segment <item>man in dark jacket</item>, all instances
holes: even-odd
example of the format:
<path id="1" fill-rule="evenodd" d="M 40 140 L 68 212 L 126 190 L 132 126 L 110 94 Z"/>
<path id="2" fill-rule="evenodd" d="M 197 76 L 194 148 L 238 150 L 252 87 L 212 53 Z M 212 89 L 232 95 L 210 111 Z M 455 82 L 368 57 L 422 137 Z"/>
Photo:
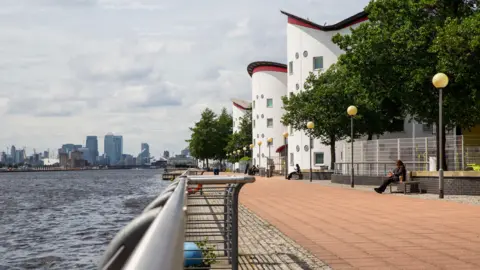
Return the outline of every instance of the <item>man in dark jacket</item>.
<path id="1" fill-rule="evenodd" d="M 290 173 L 287 178 L 289 180 L 291 179 L 294 174 L 298 174 L 296 175 L 300 174 L 301 171 L 299 166 L 300 165 L 296 164 L 295 169 L 295 171 Z"/>
<path id="2" fill-rule="evenodd" d="M 389 178 L 385 180 L 381 186 L 377 188 L 374 188 L 375 191 L 380 194 L 382 193 L 386 190 L 387 186 L 391 184 L 392 183 L 406 180 L 406 169 L 403 162 L 399 159 L 396 163 L 396 167 L 393 171 L 388 174 Z"/>

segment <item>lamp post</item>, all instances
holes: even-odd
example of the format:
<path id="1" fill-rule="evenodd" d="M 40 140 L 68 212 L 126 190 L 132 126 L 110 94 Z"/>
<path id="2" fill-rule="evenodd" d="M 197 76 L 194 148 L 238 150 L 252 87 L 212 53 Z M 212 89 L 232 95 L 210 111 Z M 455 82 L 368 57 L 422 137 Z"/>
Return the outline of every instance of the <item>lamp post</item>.
<path id="1" fill-rule="evenodd" d="M 284 140 L 285 150 L 285 166 L 284 164 L 285 170 L 285 179 L 287 179 L 288 175 L 288 144 L 287 139 L 289 135 L 288 132 L 284 132 L 283 134 Z"/>
<path id="2" fill-rule="evenodd" d="M 273 137 L 272 139 L 271 137 L 267 139 L 268 151 L 269 151 L 268 153 L 267 166 L 267 170 L 269 173 L 268 172 L 267 177 L 270 177 L 271 173 L 270 170 L 271 154 L 271 146 L 273 141 Z"/>
<path id="3" fill-rule="evenodd" d="M 448 76 L 443 73 L 437 73 L 432 80 L 433 85 L 439 90 L 439 121 L 438 125 L 439 135 L 438 149 L 437 150 L 439 154 L 439 198 L 442 199 L 444 198 L 444 187 L 443 154 L 443 89 L 449 84 L 449 80 Z"/>
<path id="4" fill-rule="evenodd" d="M 247 148 L 248 147 L 243 147 L 244 157 L 246 156 Z"/>
<path id="5" fill-rule="evenodd" d="M 354 124 L 353 120 L 358 111 L 356 107 L 352 105 L 347 108 L 347 112 L 348 114 L 351 118 L 351 186 L 353 189 L 355 185 L 354 180 Z"/>
<path id="6" fill-rule="evenodd" d="M 312 136 L 311 133 L 309 137 L 310 141 L 309 145 L 310 157 L 310 175 L 309 179 L 311 183 L 312 181 L 312 149 Z M 307 123 L 307 128 L 311 130 L 314 128 L 314 123 L 310 121 L 310 122 Z"/>
<path id="7" fill-rule="evenodd" d="M 257 143 L 259 148 L 259 169 L 261 165 L 261 149 L 262 141 L 258 141 Z"/>
<path id="8" fill-rule="evenodd" d="M 250 148 L 252 156 L 252 160 L 254 160 L 253 152 L 254 144 L 250 144 Z M 252 164 L 255 165 L 257 164 Z"/>

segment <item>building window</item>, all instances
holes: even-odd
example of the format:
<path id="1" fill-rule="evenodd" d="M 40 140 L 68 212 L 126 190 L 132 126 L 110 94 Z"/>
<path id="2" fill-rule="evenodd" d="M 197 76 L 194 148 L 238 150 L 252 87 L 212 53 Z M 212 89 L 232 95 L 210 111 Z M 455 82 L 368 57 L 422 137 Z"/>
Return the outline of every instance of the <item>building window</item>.
<path id="1" fill-rule="evenodd" d="M 256 139 L 253 139 L 253 143 L 255 146 L 256 142 Z"/>
<path id="2" fill-rule="evenodd" d="M 300 152 L 300 146 L 298 144 L 296 147 L 296 151 L 299 152 Z"/>
<path id="3" fill-rule="evenodd" d="M 253 120 L 253 128 L 255 128 L 256 124 L 256 120 Z"/>
<path id="4" fill-rule="evenodd" d="M 299 90 L 299 84 L 297 82 L 296 86 L 296 90 Z"/>
<path id="5" fill-rule="evenodd" d="M 259 136 L 261 135 L 257 134 L 257 138 L 261 137 Z"/>
<path id="6" fill-rule="evenodd" d="M 305 152 L 308 152 L 309 148 L 308 144 L 307 146 L 306 144 L 304 147 Z"/>
<path id="7" fill-rule="evenodd" d="M 260 96 L 256 95 L 256 99 L 259 99 L 259 97 Z"/>
<path id="8" fill-rule="evenodd" d="M 314 152 L 314 157 L 315 165 L 323 165 L 324 163 L 324 153 L 322 152 L 316 152 L 315 154 Z"/>
<path id="9" fill-rule="evenodd" d="M 313 60 L 313 66 L 314 70 L 323 69 L 323 56 L 317 56 L 319 57 L 314 57 Z"/>
<path id="10" fill-rule="evenodd" d="M 289 64 L 289 73 L 290 75 L 293 74 L 293 61 L 290 61 Z"/>
<path id="11" fill-rule="evenodd" d="M 255 109 L 255 99 L 253 102 L 253 109 Z"/>
<path id="12" fill-rule="evenodd" d="M 260 136 L 263 138 L 266 136 L 263 134 Z"/>
<path id="13" fill-rule="evenodd" d="M 257 119 L 259 119 L 259 115 L 257 113 Z"/>
<path id="14" fill-rule="evenodd" d="M 272 108 L 273 106 L 273 99 L 269 98 L 268 100 L 267 98 L 267 108 Z"/>
<path id="15" fill-rule="evenodd" d="M 273 128 L 273 119 L 272 118 L 268 118 L 267 121 L 267 128 Z"/>
<path id="16" fill-rule="evenodd" d="M 299 53 L 297 53 L 299 52 L 295 53 L 295 58 L 298 59 L 299 57 Z"/>
<path id="17" fill-rule="evenodd" d="M 264 114 L 262 114 L 261 116 L 262 120 L 264 118 Z"/>
<path id="18" fill-rule="evenodd" d="M 290 153 L 290 157 L 289 162 L 290 166 L 294 166 L 294 153 Z"/>
<path id="19" fill-rule="evenodd" d="M 308 56 L 308 52 L 306 51 L 304 51 L 303 54 L 304 57 L 307 57 Z"/>
<path id="20" fill-rule="evenodd" d="M 264 153 L 262 153 L 262 158 L 265 157 Z"/>

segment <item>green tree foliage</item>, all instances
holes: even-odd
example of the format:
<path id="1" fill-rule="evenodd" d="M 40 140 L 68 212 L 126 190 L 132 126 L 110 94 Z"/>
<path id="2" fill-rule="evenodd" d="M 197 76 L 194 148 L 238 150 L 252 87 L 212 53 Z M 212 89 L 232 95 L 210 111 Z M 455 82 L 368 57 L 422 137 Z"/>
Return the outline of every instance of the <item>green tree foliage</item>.
<path id="1" fill-rule="evenodd" d="M 369 99 L 387 103 L 387 106 L 396 106 L 419 122 L 431 124 L 438 122 L 438 92 L 431 84 L 432 77 L 438 72 L 445 72 L 450 78 L 450 83 L 444 94 L 444 123 L 443 130 L 457 126 L 468 129 L 480 121 L 479 104 L 476 100 L 476 94 L 472 95 L 466 85 L 473 86 L 478 85 L 478 80 L 473 75 L 476 70 L 464 62 L 463 69 L 459 67 L 461 60 L 457 58 L 452 63 L 446 64 L 454 57 L 446 55 L 453 51 L 459 53 L 468 52 L 456 47 L 468 47 L 459 43 L 462 36 L 470 39 L 474 45 L 474 32 L 462 33 L 455 30 L 455 22 L 458 25 L 466 19 L 475 16 L 478 0 L 377 0 L 370 2 L 366 9 L 369 16 L 369 22 L 362 24 L 348 35 L 338 35 L 332 40 L 346 52 L 339 60 L 349 69 L 358 73 L 361 85 L 369 91 Z M 474 26 L 473 20 L 464 26 Z M 458 81 L 459 76 L 463 81 Z"/>
<path id="2" fill-rule="evenodd" d="M 225 147 L 227 146 L 232 130 L 232 118 L 224 107 L 218 117 L 211 109 L 207 108 L 202 112 L 200 120 L 192 127 L 189 129 L 192 131 L 191 138 L 187 140 L 191 154 L 194 157 L 201 160 L 206 160 L 208 166 L 208 159 L 224 160 L 226 157 Z"/>
<path id="3" fill-rule="evenodd" d="M 252 114 L 251 110 L 247 110 L 244 116 L 240 118 L 239 131 L 230 135 L 228 144 L 225 149 L 225 152 L 231 154 L 235 151 L 242 150 L 241 154 L 233 155 L 229 156 L 229 162 L 238 162 L 245 154 L 243 150 L 246 146 L 248 153 L 250 150 L 249 146 L 252 142 Z"/>

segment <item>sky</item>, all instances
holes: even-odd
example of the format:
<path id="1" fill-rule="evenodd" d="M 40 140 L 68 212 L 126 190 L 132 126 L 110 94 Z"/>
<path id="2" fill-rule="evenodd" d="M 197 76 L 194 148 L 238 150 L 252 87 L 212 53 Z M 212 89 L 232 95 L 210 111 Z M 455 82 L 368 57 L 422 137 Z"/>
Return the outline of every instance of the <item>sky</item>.
<path id="1" fill-rule="evenodd" d="M 279 10 L 286 11 L 320 24 L 333 24 L 362 10 L 369 0 L 200 0 L 0 0 L 0 114 L 0 152 L 11 146 L 26 147 L 27 153 L 49 149 L 56 150 L 64 143 L 85 144 L 86 135 L 98 135 L 99 149 L 103 154 L 103 136 L 110 132 L 124 137 L 124 153 L 139 154 L 141 142 L 149 142 L 151 154 L 158 157 L 166 150 L 176 153 L 187 146 L 186 140 L 190 137 L 190 129 L 199 118 L 201 111 L 208 107 L 219 113 L 223 106 L 231 111 L 231 98 L 251 99 L 251 82 L 246 69 L 250 62 L 262 60 L 286 63 L 286 31 L 287 19 Z"/>

